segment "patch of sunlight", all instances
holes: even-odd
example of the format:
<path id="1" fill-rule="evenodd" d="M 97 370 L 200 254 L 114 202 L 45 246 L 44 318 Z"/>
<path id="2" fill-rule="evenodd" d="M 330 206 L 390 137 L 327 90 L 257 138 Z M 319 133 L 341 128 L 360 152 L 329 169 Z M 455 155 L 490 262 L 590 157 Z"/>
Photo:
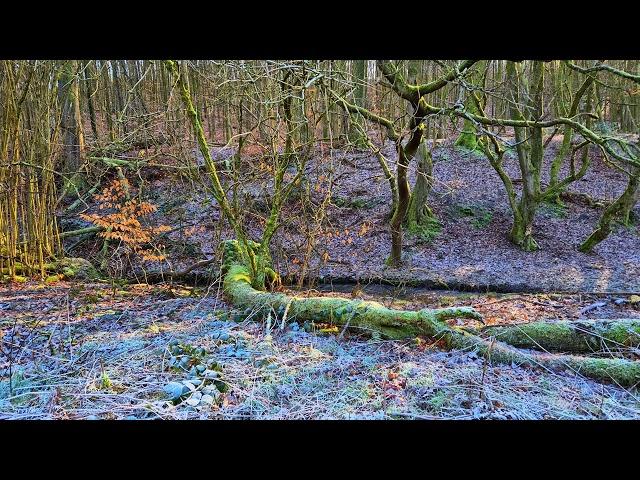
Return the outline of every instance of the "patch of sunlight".
<path id="1" fill-rule="evenodd" d="M 562 281 L 572 284 L 582 284 L 585 280 L 584 275 L 581 270 L 575 267 L 568 265 L 559 265 L 558 267 L 549 271 L 549 278 L 556 278 Z"/>
<path id="2" fill-rule="evenodd" d="M 484 269 L 479 267 L 467 265 L 463 265 L 455 269 L 454 272 L 455 275 L 472 275 L 472 274 L 480 271 L 484 271 Z"/>
<path id="3" fill-rule="evenodd" d="M 612 275 L 612 270 L 609 268 L 600 269 L 600 276 L 597 281 L 595 291 L 605 291 L 609 289 L 609 286 Z"/>

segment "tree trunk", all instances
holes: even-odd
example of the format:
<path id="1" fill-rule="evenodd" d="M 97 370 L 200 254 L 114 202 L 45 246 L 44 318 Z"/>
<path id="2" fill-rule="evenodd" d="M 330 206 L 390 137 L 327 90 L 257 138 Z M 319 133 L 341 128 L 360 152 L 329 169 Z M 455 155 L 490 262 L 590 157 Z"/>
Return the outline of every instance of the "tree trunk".
<path id="1" fill-rule="evenodd" d="M 83 186 L 83 179 L 80 173 L 81 163 L 81 157 L 84 153 L 84 138 L 80 115 L 79 94 L 78 83 L 75 77 L 77 70 L 77 63 L 69 61 L 65 66 L 59 81 L 58 94 L 59 101 L 62 106 L 61 128 L 63 140 L 64 162 L 63 170 L 65 183 L 63 189 L 64 194 L 78 194 Z"/>
<path id="2" fill-rule="evenodd" d="M 573 321 L 541 322 L 504 326 L 487 326 L 480 331 L 484 334 L 490 334 L 502 341 L 518 347 L 557 352 L 587 353 L 601 351 L 612 351 L 631 347 L 635 348 L 640 347 L 640 319 L 619 319 L 617 320 L 591 320 Z"/>
<path id="3" fill-rule="evenodd" d="M 360 107 L 365 107 L 366 89 L 366 83 L 367 79 L 366 74 L 366 60 L 357 60 L 352 62 L 354 80 L 356 83 L 354 91 L 354 104 Z M 347 118 L 350 124 L 349 129 L 349 141 L 354 144 L 357 148 L 364 149 L 367 145 L 365 140 L 360 133 L 359 129 L 354 125 L 350 125 L 355 122 L 359 122 L 362 126 L 364 123 L 362 117 L 358 115 L 352 115 Z"/>
<path id="4" fill-rule="evenodd" d="M 478 150 L 478 138 L 477 138 L 475 125 L 469 119 L 464 119 L 463 128 L 460 134 L 455 141 L 455 145 L 470 151 Z M 464 108 L 472 114 L 479 114 L 472 101 Z"/>
<path id="5" fill-rule="evenodd" d="M 550 172 L 549 188 L 554 188 L 559 182 L 559 174 L 562 166 L 568 157 L 571 150 L 571 143 L 574 132 L 570 126 L 565 126 L 563 130 L 563 142 L 551 165 Z M 593 77 L 588 77 L 579 88 L 574 97 L 567 116 L 571 118 L 575 116 L 578 112 L 581 100 L 586 93 L 587 97 L 585 108 L 587 112 L 591 109 L 591 88 L 594 81 Z M 560 195 L 564 189 L 558 189 L 549 200 L 553 203 L 561 204 Z M 589 120 L 587 126 L 590 126 Z"/>
<path id="6" fill-rule="evenodd" d="M 392 242 L 391 255 L 387 262 L 390 266 L 397 267 L 402 264 L 402 250 L 403 238 L 402 225 L 408 210 L 410 198 L 410 189 L 407 177 L 407 172 L 409 161 L 406 154 L 405 149 L 399 141 L 397 144 L 398 158 L 397 173 L 396 178 L 397 184 L 398 200 L 396 208 L 390 222 Z"/>
<path id="7" fill-rule="evenodd" d="M 538 246 L 532 235 L 533 222 L 539 201 L 540 187 L 540 173 L 543 157 L 542 127 L 532 127 L 530 128 L 514 128 L 516 144 L 516 151 L 523 182 L 521 197 L 517 207 L 514 211 L 514 222 L 510 235 L 510 239 L 521 248 L 526 251 L 536 250 Z M 531 85 L 526 94 L 520 94 L 524 83 L 521 77 L 521 72 L 514 62 L 507 62 L 508 79 L 515 102 L 511 104 L 511 119 L 525 119 L 523 113 L 518 109 L 523 107 L 521 98 L 528 98 L 526 112 L 526 119 L 536 121 L 542 117 L 543 102 L 544 70 L 543 62 L 534 60 L 530 81 Z"/>
<path id="8" fill-rule="evenodd" d="M 537 206 L 530 198 L 523 198 L 518 204 L 518 208 L 514 212 L 514 219 L 512 228 L 509 237 L 511 241 L 525 251 L 536 251 L 539 247 L 532 235 L 533 223 Z M 526 194 L 523 192 L 523 196 Z"/>
<path id="9" fill-rule="evenodd" d="M 94 82 L 92 78 L 87 75 L 92 75 L 93 69 L 89 70 L 89 65 L 91 65 L 90 61 L 84 71 L 85 91 L 86 99 L 89 111 L 90 120 L 92 131 L 94 136 L 94 140 L 98 145 L 100 141 L 98 131 L 96 117 L 93 99 L 92 97 L 94 89 Z"/>
<path id="10" fill-rule="evenodd" d="M 425 142 L 423 141 L 417 152 L 417 175 L 415 184 L 412 191 L 407 216 L 407 222 L 408 230 L 415 233 L 421 227 L 427 226 L 430 223 L 436 221 L 435 217 L 428 205 L 428 199 L 433 183 L 433 178 L 432 174 L 433 168 L 433 162 L 431 154 Z"/>
<path id="11" fill-rule="evenodd" d="M 474 123 L 465 118 L 462 131 L 455 141 L 455 145 L 471 151 L 480 150 L 478 143 L 478 137 Z M 480 61 L 476 66 L 479 72 L 471 75 L 468 81 L 484 89 L 484 83 L 485 76 L 482 70 L 485 70 L 487 61 Z M 474 91 L 468 91 L 465 103 L 465 110 L 474 115 L 481 114 L 477 104 L 478 99 Z M 484 102 L 483 100 L 481 108 L 484 108 Z"/>
<path id="12" fill-rule="evenodd" d="M 330 297 L 294 297 L 281 293 L 271 293 L 253 289 L 250 269 L 242 262 L 243 254 L 237 241 L 232 240 L 224 242 L 223 272 L 224 276 L 223 289 L 225 294 L 236 308 L 266 316 L 276 312 L 276 322 L 283 324 L 288 321 L 327 323 L 378 334 L 390 339 L 403 339 L 426 336 L 438 341 L 439 345 L 447 349 L 474 350 L 491 361 L 510 365 L 514 363 L 531 368 L 541 367 L 555 371 L 571 370 L 600 381 L 615 382 L 623 386 L 632 386 L 640 382 L 640 363 L 623 359 L 595 358 L 564 355 L 536 354 L 526 353 L 499 341 L 494 342 L 458 328 L 448 326 L 445 319 L 462 317 L 480 319 L 480 315 L 471 308 L 459 307 L 429 310 L 411 311 L 389 309 L 376 302 Z"/>
<path id="13" fill-rule="evenodd" d="M 579 250 L 584 253 L 590 252 L 595 246 L 608 237 L 612 230 L 613 221 L 617 218 L 628 223 L 631 210 L 638 201 L 638 197 L 640 181 L 640 169 L 636 169 L 633 175 L 629 176 L 628 184 L 625 190 L 619 198 L 608 207 L 604 211 L 599 221 L 598 226 L 584 242 L 580 245 Z"/>

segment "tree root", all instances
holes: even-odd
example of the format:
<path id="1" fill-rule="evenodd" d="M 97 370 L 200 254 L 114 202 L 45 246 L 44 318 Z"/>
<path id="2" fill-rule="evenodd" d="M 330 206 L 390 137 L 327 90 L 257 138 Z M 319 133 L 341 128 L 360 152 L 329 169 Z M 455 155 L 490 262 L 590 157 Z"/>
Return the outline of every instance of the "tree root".
<path id="1" fill-rule="evenodd" d="M 506 364 L 516 363 L 528 367 L 540 367 L 554 371 L 570 370 L 599 381 L 613 382 L 623 386 L 634 386 L 640 382 L 640 362 L 621 359 L 599 358 L 524 352 L 501 341 L 492 341 L 460 328 L 451 327 L 443 320 L 462 317 L 481 320 L 481 315 L 471 308 L 464 307 L 410 311 L 390 309 L 377 302 L 330 297 L 303 297 L 255 290 L 251 285 L 250 269 L 242 263 L 242 253 L 238 241 L 224 241 L 223 272 L 224 276 L 223 291 L 235 307 L 260 312 L 266 316 L 270 311 L 282 316 L 286 310 L 288 319 L 333 324 L 374 331 L 389 339 L 414 338 L 418 336 L 431 337 L 446 349 L 472 349 L 495 362 Z"/>

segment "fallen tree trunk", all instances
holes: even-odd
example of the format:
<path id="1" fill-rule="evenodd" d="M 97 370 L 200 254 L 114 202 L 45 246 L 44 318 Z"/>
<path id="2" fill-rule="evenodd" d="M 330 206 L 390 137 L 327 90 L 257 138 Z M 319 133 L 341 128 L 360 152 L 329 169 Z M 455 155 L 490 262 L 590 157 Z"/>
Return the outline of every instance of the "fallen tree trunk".
<path id="1" fill-rule="evenodd" d="M 446 324 L 442 321 L 448 318 L 462 317 L 480 319 L 480 315 L 472 309 L 466 307 L 413 311 L 392 310 L 377 302 L 330 297 L 294 297 L 281 293 L 262 292 L 254 289 L 251 285 L 250 271 L 241 261 L 240 248 L 236 241 L 226 241 L 224 248 L 223 271 L 224 275 L 223 290 L 236 307 L 256 309 L 267 315 L 270 311 L 287 310 L 289 318 L 320 323 L 349 324 L 351 327 L 377 331 L 387 338 L 396 339 L 414 337 L 418 335 L 436 336 Z"/>
<path id="2" fill-rule="evenodd" d="M 224 247 L 223 272 L 224 276 L 223 291 L 235 307 L 261 313 L 266 316 L 275 313 L 283 324 L 288 319 L 332 324 L 374 331 L 389 339 L 414 338 L 418 336 L 431 337 L 446 349 L 476 350 L 480 355 L 499 363 L 510 364 L 514 363 L 529 367 L 540 367 L 555 371 L 570 370 L 600 381 L 614 382 L 622 386 L 634 386 L 640 382 L 640 363 L 623 359 L 585 357 L 524 352 L 503 342 L 484 338 L 459 328 L 449 326 L 444 320 L 457 317 L 482 319 L 474 309 L 464 307 L 414 311 L 396 310 L 390 309 L 377 302 L 330 297 L 305 297 L 260 291 L 253 288 L 250 269 L 242 263 L 242 254 L 238 241 L 225 241 Z"/>
<path id="3" fill-rule="evenodd" d="M 581 294 L 597 296 L 623 296 L 638 293 L 638 288 L 634 285 L 625 285 L 629 289 L 603 291 L 587 290 L 586 287 L 566 288 L 562 289 L 558 281 L 547 286 L 541 285 L 533 285 L 524 281 L 514 283 L 508 278 L 503 280 L 497 279 L 500 283 L 472 282 L 472 278 L 468 280 L 432 277 L 425 277 L 423 273 L 428 269 L 414 268 L 407 271 L 411 273 L 417 272 L 415 277 L 411 279 L 406 276 L 388 274 L 384 277 L 375 274 L 331 275 L 323 275 L 305 280 L 304 285 L 314 288 L 320 285 L 333 287 L 340 286 L 354 286 L 361 284 L 391 287 L 405 289 L 455 290 L 463 292 L 480 293 L 488 292 L 506 294 L 522 293 L 526 294 L 547 293 L 551 291 L 557 294 L 568 295 Z M 300 277 L 294 273 L 286 276 L 288 284 L 298 284 Z M 350 262 L 330 260 L 326 263 L 331 263 L 348 266 Z"/>
<path id="4" fill-rule="evenodd" d="M 134 277 L 143 277 L 146 283 L 158 283 L 166 281 L 182 281 L 193 271 L 210 265 L 216 262 L 218 260 L 214 258 L 200 261 L 195 263 L 181 271 L 153 272 L 142 272 Z M 209 278 L 209 276 L 205 276 L 205 278 Z"/>
<path id="5" fill-rule="evenodd" d="M 44 264 L 44 270 L 49 276 L 46 280 L 55 280 L 62 279 L 93 280 L 101 277 L 93 265 L 87 260 L 83 258 L 71 257 L 67 257 L 59 260 Z M 15 268 L 15 272 L 19 274 L 27 274 L 36 270 L 34 267 L 29 268 L 21 263 L 16 263 Z M 9 275 L 7 267 L 0 269 L 0 280 L 3 275 Z"/>
<path id="6" fill-rule="evenodd" d="M 595 352 L 605 350 L 616 350 L 627 347 L 640 347 L 640 319 L 626 319 L 606 320 L 597 320 L 564 321 L 554 322 L 534 322 L 523 324 L 504 326 L 488 326 L 481 329 L 481 334 L 489 334 L 504 342 L 514 346 L 556 352 L 567 352 L 580 353 Z"/>

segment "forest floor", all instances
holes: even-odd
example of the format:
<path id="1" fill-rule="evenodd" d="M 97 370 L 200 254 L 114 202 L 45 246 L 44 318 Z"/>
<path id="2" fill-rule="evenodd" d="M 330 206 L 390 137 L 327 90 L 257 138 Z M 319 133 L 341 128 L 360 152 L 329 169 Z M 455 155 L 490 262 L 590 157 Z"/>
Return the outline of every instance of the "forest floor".
<path id="1" fill-rule="evenodd" d="M 262 318 L 234 311 L 224 301 L 215 278 L 220 266 L 216 261 L 209 269 L 191 272 L 187 284 L 151 285 L 122 282 L 58 282 L 50 286 L 31 282 L 0 287 L 0 418 L 340 418 L 400 418 L 517 419 L 640 418 L 640 400 L 636 390 L 593 382 L 573 372 L 560 373 L 490 364 L 472 352 L 443 352 L 425 340 L 380 341 L 294 323 L 269 329 Z M 350 295 L 379 301 L 390 307 L 406 309 L 468 305 L 480 311 L 488 324 L 586 318 L 640 318 L 640 249 L 640 227 L 619 228 L 589 256 L 575 250 L 597 222 L 602 209 L 570 201 L 563 207 L 543 206 L 536 219 L 534 235 L 542 249 L 529 254 L 516 249 L 506 238 L 512 220 L 502 185 L 484 157 L 443 144 L 433 150 L 436 183 L 429 202 L 443 226 L 431 241 L 406 237 L 406 266 L 400 270 L 383 266 L 391 247 L 386 216 L 391 195 L 374 156 L 357 153 L 322 153 L 308 164 L 306 174 L 312 185 L 333 177 L 332 202 L 322 231 L 300 219 L 309 218 L 324 195 L 322 188 L 312 196 L 316 205 L 293 201 L 283 210 L 282 226 L 273 245 L 277 271 L 296 276 L 307 237 L 317 239 L 309 261 L 310 275 L 323 295 Z M 169 248 L 164 270 L 178 270 L 215 255 L 219 241 L 232 235 L 220 226 L 216 203 L 205 193 L 206 177 L 200 183 L 146 169 L 138 186 L 158 207 L 152 221 L 175 228 L 162 240 Z M 608 168 L 595 156 L 591 173 L 570 189 L 604 202 L 615 198 L 625 186 L 623 175 Z M 241 182 L 239 192 L 256 206 L 268 198 L 270 187 L 266 174 L 263 181 Z M 66 240 L 68 253 L 96 261 L 103 242 Z M 119 249 L 110 259 L 112 276 L 131 275 L 132 269 Z M 73 221 L 62 222 L 65 229 L 82 228 L 75 211 Z M 258 232 L 261 224 L 248 215 L 250 231 Z M 509 159 L 506 168 L 516 178 L 515 159 Z M 556 140 L 548 150 L 547 161 L 559 144 Z M 86 212 L 97 211 L 95 203 L 89 202 Z M 218 160 L 231 152 L 216 150 Z M 393 159 L 392 145 L 383 150 Z M 157 270 L 161 265 L 149 264 L 146 270 Z M 380 285 L 381 280 L 392 282 L 396 286 Z"/>
<path id="2" fill-rule="evenodd" d="M 579 253 L 576 248 L 590 235 L 603 210 L 578 201 L 564 201 L 565 206 L 542 205 L 535 219 L 533 234 L 541 248 L 535 252 L 524 252 L 514 246 L 507 237 L 513 219 L 502 183 L 483 155 L 463 151 L 446 143 L 433 150 L 435 183 L 429 204 L 442 225 L 439 233 L 429 241 L 405 234 L 405 266 L 398 269 L 386 267 L 383 262 L 390 253 L 390 237 L 387 216 L 390 200 L 389 186 L 382 178 L 376 158 L 365 154 L 349 163 L 337 162 L 336 174 L 340 179 L 333 193 L 334 203 L 342 203 L 328 214 L 340 236 L 326 239 L 329 261 L 320 267 L 319 276 L 336 279 L 358 279 L 362 282 L 382 279 L 434 287 L 513 292 L 640 292 L 640 221 L 629 228 L 620 226 L 590 254 Z M 606 166 L 596 154 L 591 169 L 584 178 L 569 187 L 568 192 L 588 194 L 593 200 L 607 202 L 620 196 L 626 185 L 625 175 Z M 512 178 L 520 178 L 516 159 L 511 155 L 505 162 L 506 170 Z M 545 150 L 545 161 L 550 162 L 560 143 L 558 139 Z M 344 235 L 344 230 L 357 231 L 366 225 L 366 235 Z M 388 144 L 385 151 L 389 158 L 394 158 L 393 147 Z M 640 219 L 640 204 L 634 211 L 635 219 Z M 569 173 L 566 164 L 560 175 Z M 410 180 L 413 185 L 415 173 L 411 172 Z M 543 173 L 542 184 L 549 181 Z"/>
<path id="3" fill-rule="evenodd" d="M 3 351 L 0 355 L 0 419 L 356 419 L 607 419 L 640 418 L 640 400 L 636 391 L 590 381 L 571 371 L 559 374 L 511 365 L 492 365 L 471 351 L 444 352 L 426 341 L 377 341 L 332 331 L 316 331 L 290 320 L 283 330 L 277 325 L 268 331 L 265 322 L 231 311 L 214 288 L 137 284 L 117 287 L 106 282 L 91 284 L 60 282 L 52 286 L 33 282 L 0 288 L 0 305 Z M 546 296 L 465 294 L 461 297 L 432 291 L 402 306 L 433 306 L 462 302 L 476 306 L 485 313 L 509 305 L 524 310 L 541 303 L 552 311 L 559 302 L 576 308 L 583 303 L 576 298 L 559 296 L 552 301 Z M 397 306 L 404 301 L 378 294 L 377 298 Z"/>
<path id="4" fill-rule="evenodd" d="M 589 254 L 578 252 L 577 248 L 597 225 L 605 203 L 617 198 L 627 185 L 625 175 L 605 165 L 597 152 L 593 153 L 592 165 L 585 177 L 568 188 L 570 193 L 587 195 L 601 205 L 589 206 L 580 196 L 564 201 L 564 206 L 543 204 L 536 215 L 533 234 L 541 248 L 536 252 L 523 252 L 506 238 L 512 224 L 512 216 L 502 183 L 483 155 L 458 149 L 449 142 L 438 144 L 433 150 L 435 184 L 428 203 L 442 225 L 429 239 L 404 234 L 404 267 L 392 268 L 385 265 L 391 243 L 387 217 L 391 200 L 389 188 L 375 156 L 363 152 L 320 151 L 308 162 L 305 173 L 311 187 L 312 204 L 292 197 L 283 210 L 280 230 L 273 243 L 274 258 L 281 274 L 296 276 L 303 261 L 308 260 L 312 280 L 369 283 L 382 281 L 426 287 L 478 291 L 523 292 L 579 292 L 636 293 L 640 291 L 640 204 L 633 211 L 631 227 L 617 226 L 612 234 Z M 194 257 L 209 258 L 215 254 L 219 239 L 231 237 L 229 230 L 220 231 L 215 201 L 203 190 L 208 181 L 204 174 L 200 183 L 172 177 L 150 175 L 145 180 L 145 191 L 159 207 L 155 220 L 159 223 L 180 227 L 167 236 L 175 247 L 169 255 L 175 270 L 193 263 Z M 246 222 L 257 240 L 262 227 L 254 212 L 264 216 L 272 190 L 268 175 L 258 170 L 260 155 L 253 155 L 254 167 L 245 178 L 237 179 L 239 199 L 255 214 L 247 214 Z M 322 230 L 311 221 L 325 195 L 329 179 L 334 183 Z M 514 180 L 519 177 L 516 158 L 508 152 L 504 168 Z M 550 162 L 561 142 L 561 135 L 545 149 L 545 162 Z M 394 146 L 388 142 L 383 149 L 394 171 Z M 220 162 L 234 152 L 217 148 L 213 154 Z M 303 255 L 309 237 L 316 241 L 309 259 Z M 413 169 L 409 174 L 411 185 L 416 180 Z M 568 173 L 568 165 L 563 166 L 561 178 Z M 545 185 L 549 178 L 543 173 L 542 181 Z"/>

